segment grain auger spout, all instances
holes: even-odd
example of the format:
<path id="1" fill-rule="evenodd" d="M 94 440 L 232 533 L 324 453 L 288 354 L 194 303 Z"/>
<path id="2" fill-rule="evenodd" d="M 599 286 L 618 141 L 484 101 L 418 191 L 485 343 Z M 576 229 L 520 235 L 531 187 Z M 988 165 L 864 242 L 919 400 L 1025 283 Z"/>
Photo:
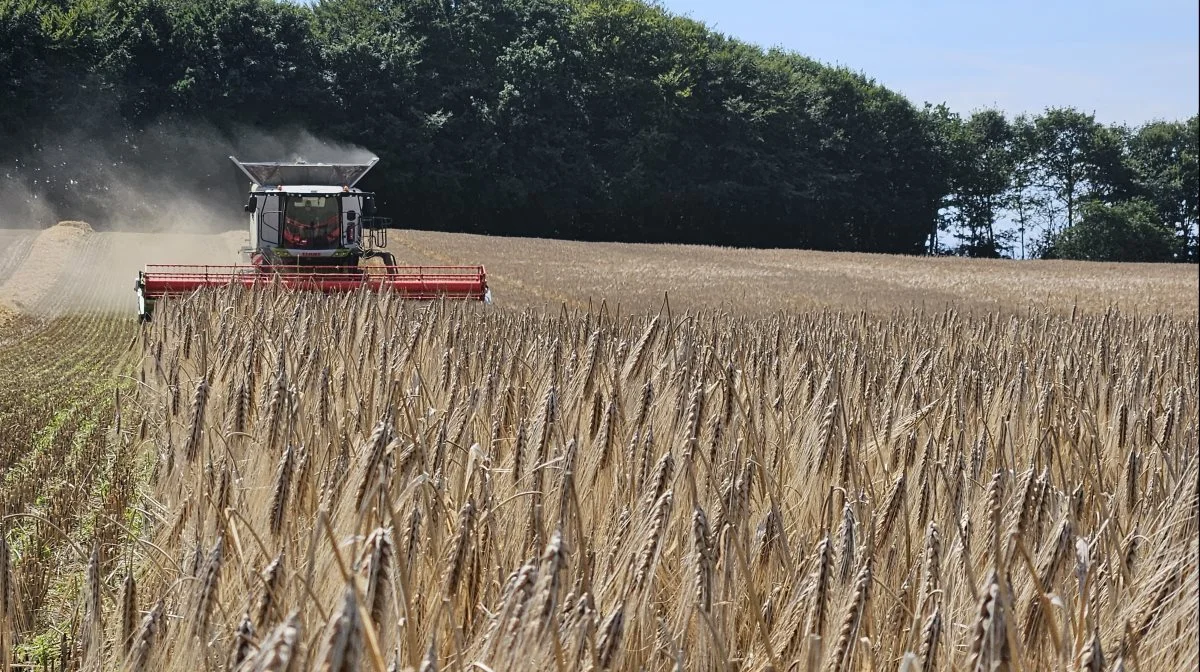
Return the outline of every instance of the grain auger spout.
<path id="1" fill-rule="evenodd" d="M 375 195 L 355 187 L 379 159 L 360 164 L 308 163 L 248 163 L 229 157 L 251 181 L 246 210 L 250 215 L 250 245 L 242 250 L 245 263 L 237 265 L 149 265 L 139 273 L 135 283 L 139 318 L 150 319 L 155 300 L 170 295 L 184 295 L 200 289 L 239 285 L 245 287 L 276 285 L 290 290 L 332 293 L 359 291 L 391 291 L 413 300 L 452 299 L 489 302 L 491 298 L 484 266 L 398 266 L 393 254 L 386 249 L 390 218 L 376 216 Z"/>

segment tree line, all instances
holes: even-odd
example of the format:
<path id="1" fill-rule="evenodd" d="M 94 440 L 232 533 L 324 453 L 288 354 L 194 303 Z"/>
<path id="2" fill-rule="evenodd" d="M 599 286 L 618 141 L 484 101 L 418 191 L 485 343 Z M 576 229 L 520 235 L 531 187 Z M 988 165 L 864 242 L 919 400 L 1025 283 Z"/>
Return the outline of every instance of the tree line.
<path id="1" fill-rule="evenodd" d="M 961 116 L 941 106 L 917 106 L 862 74 L 779 49 L 763 50 L 641 0 L 321 0 L 310 6 L 272 0 L 0 0 L 0 165 L 7 180 L 62 210 L 104 221 L 99 192 L 111 187 L 97 175 L 116 166 L 155 166 L 154 173 L 190 160 L 202 165 L 206 144 L 183 143 L 169 129 L 198 123 L 219 137 L 234 138 L 241 129 L 303 128 L 330 140 L 369 148 L 383 159 L 364 185 L 379 192 L 381 209 L 404 227 L 562 238 L 990 256 L 1028 254 L 1074 258 L 1196 260 L 1197 186 L 1197 118 L 1130 128 L 1098 124 L 1093 115 L 1067 108 L 1011 119 L 992 109 Z M 179 176 L 220 197 L 244 187 L 224 169 Z M 103 149 L 69 161 L 61 139 L 82 137 Z M 291 157 L 247 156 L 258 161 Z"/>
<path id="2" fill-rule="evenodd" d="M 1200 197 L 1200 171 L 1197 160 L 1200 129 L 1196 115 L 1185 121 L 1153 121 L 1136 128 L 1100 124 L 1093 115 L 1070 108 L 1050 108 L 1040 115 L 1009 119 L 996 110 L 980 110 L 964 118 L 940 106 L 935 112 L 940 129 L 938 141 L 949 161 L 948 187 L 938 225 L 953 234 L 956 252 L 973 256 L 1009 256 L 1029 252 L 1039 257 L 1128 261 L 1197 261 L 1197 202 Z"/>

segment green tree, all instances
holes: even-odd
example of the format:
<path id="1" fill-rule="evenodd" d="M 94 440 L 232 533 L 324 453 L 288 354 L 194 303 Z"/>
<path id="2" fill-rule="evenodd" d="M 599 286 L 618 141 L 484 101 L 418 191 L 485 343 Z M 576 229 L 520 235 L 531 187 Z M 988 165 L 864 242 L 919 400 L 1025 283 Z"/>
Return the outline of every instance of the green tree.
<path id="1" fill-rule="evenodd" d="M 0 0 L 0 100 L 0 138 L 10 138 L 23 144 L 39 137 L 51 120 L 48 112 L 71 108 L 88 94 L 92 78 L 91 66 L 98 51 L 95 38 L 104 19 L 103 8 L 96 2 L 47 2 L 43 0 Z M 16 154 L 7 146 L 0 150 L 0 156 Z M 98 102 L 91 95 L 87 102 L 93 106 Z"/>
<path id="2" fill-rule="evenodd" d="M 103 0 L 104 20 L 96 37 L 96 50 L 100 56 L 94 66 L 111 92 L 123 118 L 135 124 L 159 117 L 170 109 L 172 100 L 166 93 L 180 76 L 180 56 L 176 49 L 174 27 L 166 0 Z"/>
<path id="3" fill-rule="evenodd" d="M 1032 121 L 1032 147 L 1039 170 L 1038 180 L 1058 207 L 1061 217 L 1051 212 L 1047 224 L 1047 235 L 1052 236 L 1063 228 L 1068 228 L 1075 223 L 1076 211 L 1085 194 L 1089 175 L 1089 163 L 1101 126 L 1092 115 L 1070 108 L 1050 108 Z"/>
<path id="4" fill-rule="evenodd" d="M 57 72 L 52 61 L 53 41 L 42 27 L 42 18 L 48 9 L 34 0 L 0 0 L 0 74 L 0 96 L 6 103 L 0 107 L 0 135 L 6 136 L 15 135 L 24 122 L 34 117 L 33 111 L 40 107 L 49 84 Z"/>
<path id="5" fill-rule="evenodd" d="M 969 256 L 997 257 L 1009 247 L 996 233 L 997 218 L 1008 204 L 1018 156 L 1014 131 L 1002 112 L 995 110 L 980 110 L 963 120 L 953 117 L 949 122 L 950 194 L 946 202 L 950 224 L 957 229 L 962 251 Z"/>
<path id="6" fill-rule="evenodd" d="M 1119 125 L 1097 126 L 1092 134 L 1083 165 L 1085 180 L 1084 199 L 1115 203 L 1132 198 L 1136 191 L 1134 173 L 1129 156 L 1129 146 L 1130 132 L 1127 127 Z"/>
<path id="7" fill-rule="evenodd" d="M 1079 222 L 1055 235 L 1052 244 L 1053 256 L 1066 259 L 1097 261 L 1156 262 L 1172 261 L 1175 245 L 1171 230 L 1160 222 L 1152 204 L 1143 199 L 1133 199 L 1112 204 L 1092 199 L 1081 204 Z"/>
<path id="8" fill-rule="evenodd" d="M 1012 119 L 1014 164 L 1010 189 L 1007 200 L 1007 214 L 1015 225 L 1020 258 L 1027 258 L 1027 237 L 1034 232 L 1039 221 L 1048 220 L 1049 199 L 1044 189 L 1039 188 L 1038 182 L 1040 167 L 1038 162 L 1036 130 L 1032 119 L 1023 114 Z"/>
<path id="9" fill-rule="evenodd" d="M 310 8 L 271 0 L 197 0 L 193 2 L 172 2 L 170 6 L 174 28 L 173 44 L 183 64 L 179 77 L 172 86 L 173 107 L 181 116 L 206 120 L 222 128 L 238 124 L 271 127 L 291 123 L 318 122 L 329 118 L 332 100 L 323 83 L 319 48 L 312 25 L 313 12 Z"/>
<path id="10" fill-rule="evenodd" d="M 381 207 L 392 211 L 394 204 L 408 203 L 402 226 L 413 226 L 416 222 L 412 208 L 420 199 L 413 186 L 421 166 L 428 164 L 431 153 L 431 139 L 417 81 L 423 43 L 403 0 L 322 0 L 314 6 L 313 26 L 319 46 L 324 88 L 329 108 L 319 119 L 321 135 L 368 148 L 387 160 L 368 176 L 369 186 L 379 190 Z"/>
<path id="11" fill-rule="evenodd" d="M 1033 199 L 1041 202 L 1041 218 L 1045 224 L 1041 240 L 1042 247 L 1049 246 L 1059 232 L 1075 224 L 1081 202 L 1092 200 L 1115 204 L 1129 199 L 1138 193 L 1129 154 L 1129 130 L 1121 126 L 1105 126 L 1097 122 L 1093 115 L 1071 108 L 1051 108 L 1033 119 L 1023 133 L 1023 142 L 1027 143 L 1027 156 L 1033 167 L 1032 181 Z"/>
<path id="12" fill-rule="evenodd" d="M 1197 261 L 1198 200 L 1200 196 L 1200 163 L 1198 159 L 1198 145 L 1200 141 L 1200 129 L 1197 115 L 1185 122 L 1151 122 L 1139 128 L 1130 140 L 1131 163 L 1139 189 L 1153 206 L 1160 220 L 1173 230 L 1176 240 L 1176 255 L 1179 260 Z"/>

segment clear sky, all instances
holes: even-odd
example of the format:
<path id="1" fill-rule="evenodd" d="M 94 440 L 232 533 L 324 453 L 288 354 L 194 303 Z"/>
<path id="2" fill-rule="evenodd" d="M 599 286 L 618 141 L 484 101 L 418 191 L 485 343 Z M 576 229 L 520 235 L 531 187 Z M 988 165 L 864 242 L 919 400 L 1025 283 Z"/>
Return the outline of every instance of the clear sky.
<path id="1" fill-rule="evenodd" d="M 719 32 L 767 47 L 778 46 L 824 62 L 850 67 L 907 96 L 914 104 L 943 102 L 962 114 L 981 107 L 995 107 L 1010 113 L 1037 112 L 1051 106 L 1072 106 L 1095 114 L 1100 122 L 1139 124 L 1152 119 L 1184 119 L 1200 112 L 1200 4 L 1195 0 L 1041 0 L 873 1 L 861 0 L 659 0 L 670 11 L 701 21 Z"/>

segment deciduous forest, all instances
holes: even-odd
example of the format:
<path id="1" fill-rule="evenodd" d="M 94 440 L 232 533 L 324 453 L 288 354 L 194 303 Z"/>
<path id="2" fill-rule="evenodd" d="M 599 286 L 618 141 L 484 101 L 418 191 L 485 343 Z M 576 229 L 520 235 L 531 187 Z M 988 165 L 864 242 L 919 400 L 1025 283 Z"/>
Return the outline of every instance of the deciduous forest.
<path id="1" fill-rule="evenodd" d="M 311 6 L 271 0 L 0 0 L 0 197 L 6 225 L 35 225 L 34 204 L 103 228 L 114 224 L 113 175 L 151 202 L 134 175 L 170 175 L 174 187 L 211 196 L 212 203 L 236 211 L 243 188 L 220 147 L 241 148 L 247 133 L 299 129 L 331 142 L 365 148 L 382 159 L 364 185 L 379 192 L 384 212 L 406 228 L 593 240 L 673 242 L 885 252 L 1189 262 L 1197 259 L 1198 119 L 1153 121 L 1137 127 L 1105 124 L 1086 111 L 1058 106 L 1031 116 L 1007 116 L 999 110 L 965 111 L 908 99 L 862 73 L 823 64 L 811 56 L 751 45 L 641 0 L 320 0 Z M 295 157 L 245 156 L 256 161 Z"/>

